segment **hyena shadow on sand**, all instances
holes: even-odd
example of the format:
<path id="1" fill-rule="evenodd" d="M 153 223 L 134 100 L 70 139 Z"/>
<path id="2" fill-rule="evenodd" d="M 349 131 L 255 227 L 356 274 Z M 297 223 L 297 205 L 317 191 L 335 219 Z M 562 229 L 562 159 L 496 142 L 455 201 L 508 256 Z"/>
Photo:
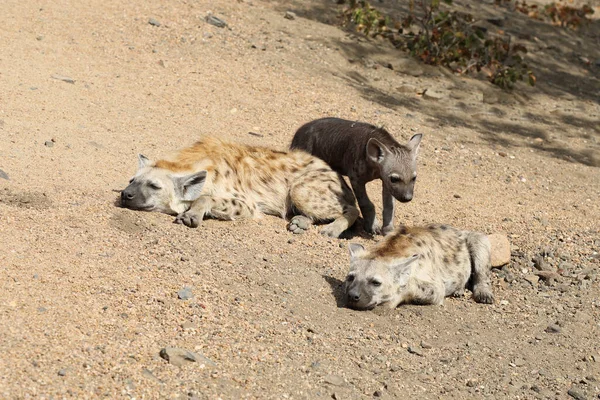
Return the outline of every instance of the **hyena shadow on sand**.
<path id="1" fill-rule="evenodd" d="M 330 285 L 331 292 L 335 299 L 337 308 L 346 308 L 346 295 L 344 289 L 344 281 L 338 279 L 332 276 L 326 275 L 322 275 L 323 279 Z"/>

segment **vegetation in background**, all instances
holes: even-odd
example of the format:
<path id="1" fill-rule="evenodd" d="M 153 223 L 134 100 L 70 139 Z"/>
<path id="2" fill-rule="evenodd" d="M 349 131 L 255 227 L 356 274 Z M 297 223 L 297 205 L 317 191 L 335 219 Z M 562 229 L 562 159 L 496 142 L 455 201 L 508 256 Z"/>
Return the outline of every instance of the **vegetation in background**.
<path id="1" fill-rule="evenodd" d="M 493 84 L 507 89 L 512 88 L 517 81 L 525 81 L 532 85 L 537 81 L 534 72 L 530 70 L 523 57 L 527 50 L 523 45 L 511 43 L 511 37 L 503 34 L 494 34 L 481 27 L 477 26 L 474 17 L 470 14 L 443 8 L 440 0 L 410 0 L 410 13 L 399 21 L 381 13 L 366 0 L 348 0 L 349 4 L 343 15 L 346 22 L 354 23 L 356 30 L 370 36 L 388 38 L 397 47 L 407 51 L 427 64 L 444 66 L 458 73 L 483 72 Z M 527 5 L 525 1 L 497 0 L 496 4 L 511 7 L 534 18 L 545 19 L 552 23 L 565 27 L 576 28 L 582 25 L 593 11 L 588 5 L 579 9 L 557 3 L 553 3 L 540 10 L 534 5 Z M 451 4 L 453 0 L 441 0 L 447 5 Z"/>

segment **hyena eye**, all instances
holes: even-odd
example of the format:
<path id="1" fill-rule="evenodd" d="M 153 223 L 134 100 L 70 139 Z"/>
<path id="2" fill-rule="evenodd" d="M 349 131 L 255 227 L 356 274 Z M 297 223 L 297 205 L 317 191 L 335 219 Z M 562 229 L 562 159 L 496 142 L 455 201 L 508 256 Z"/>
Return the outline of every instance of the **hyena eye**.
<path id="1" fill-rule="evenodd" d="M 347 277 L 347 281 L 350 282 L 352 282 L 354 279 L 355 278 L 354 275 L 348 275 Z"/>
<path id="2" fill-rule="evenodd" d="M 153 189 L 156 190 L 160 190 L 161 188 L 160 186 L 154 183 L 149 183 L 148 186 Z"/>
<path id="3" fill-rule="evenodd" d="M 415 182 L 417 178 L 416 176 L 413 176 L 411 180 L 413 182 Z"/>
<path id="4" fill-rule="evenodd" d="M 400 178 L 398 175 L 390 175 L 390 179 L 391 183 L 399 183 L 401 179 Z"/>
<path id="5" fill-rule="evenodd" d="M 136 178 L 132 178 L 129 180 L 129 184 L 133 183 L 135 179 Z"/>
<path id="6" fill-rule="evenodd" d="M 370 284 L 376 287 L 377 287 L 381 286 L 382 282 L 377 280 L 371 280 Z"/>

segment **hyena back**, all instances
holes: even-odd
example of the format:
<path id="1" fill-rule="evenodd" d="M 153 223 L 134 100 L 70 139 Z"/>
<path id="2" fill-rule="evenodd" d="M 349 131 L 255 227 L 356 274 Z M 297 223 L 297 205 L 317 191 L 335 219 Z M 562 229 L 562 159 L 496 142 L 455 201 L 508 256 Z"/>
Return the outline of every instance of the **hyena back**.
<path id="1" fill-rule="evenodd" d="M 367 232 L 388 234 L 393 230 L 394 198 L 402 202 L 409 202 L 413 197 L 416 175 L 416 161 L 422 134 L 413 135 L 406 146 L 400 144 L 384 129 L 369 124 L 335 118 L 322 118 L 308 123 L 299 128 L 291 142 L 290 149 L 303 149 L 327 162 L 335 171 L 349 178 L 364 219 L 364 227 Z M 383 227 L 381 227 L 376 217 L 375 207 L 368 197 L 365 184 L 375 179 L 381 179 L 383 190 Z"/>
<path id="2" fill-rule="evenodd" d="M 490 279 L 490 243 L 486 235 L 476 232 L 460 230 L 444 225 L 435 224 L 424 227 L 400 227 L 372 249 L 367 250 L 358 244 L 351 244 L 349 248 L 351 257 L 350 270 L 345 283 L 346 300 L 349 307 L 360 310 L 371 309 L 380 304 L 385 304 L 392 309 L 403 303 L 422 304 L 442 304 L 445 297 L 462 295 L 466 287 L 471 288 L 475 302 L 490 304 L 493 302 Z"/>
<path id="3" fill-rule="evenodd" d="M 223 220 L 257 217 L 262 214 L 274 215 L 282 218 L 293 217 L 288 227 L 291 231 L 306 228 L 310 223 L 332 221 L 322 229 L 322 233 L 335 238 L 353 224 L 358 215 L 353 194 L 345 181 L 324 162 L 303 151 L 281 152 L 265 148 L 240 145 L 208 137 L 183 150 L 171 158 L 152 162 L 140 154 L 138 171 L 121 195 L 121 202 L 124 207 L 139 210 L 156 211 L 178 216 L 175 221 L 190 227 L 197 227 L 205 216 Z"/>

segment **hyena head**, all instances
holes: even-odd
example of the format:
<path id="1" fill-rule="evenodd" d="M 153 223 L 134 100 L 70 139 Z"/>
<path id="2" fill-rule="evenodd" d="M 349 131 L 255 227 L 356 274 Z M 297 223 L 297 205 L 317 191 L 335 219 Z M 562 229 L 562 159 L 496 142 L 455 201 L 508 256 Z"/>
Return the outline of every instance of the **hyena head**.
<path id="1" fill-rule="evenodd" d="M 203 171 L 186 175 L 178 175 L 169 170 L 158 168 L 146 157 L 139 154 L 139 167 L 135 176 L 131 179 L 129 184 L 121 193 L 121 206 L 134 210 L 155 211 L 175 215 L 185 212 L 200 195 L 206 179 L 207 171 Z"/>
<path id="2" fill-rule="evenodd" d="M 401 202 L 408 202 L 412 200 L 415 182 L 417 177 L 416 166 L 416 162 L 420 143 L 422 138 L 422 134 L 416 134 L 410 140 L 406 146 L 398 146 L 390 148 L 374 138 L 369 139 L 367 143 L 367 153 L 369 160 L 379 167 L 383 186 L 387 188 L 395 198 Z"/>
<path id="3" fill-rule="evenodd" d="M 392 302 L 401 297 L 403 291 L 407 286 L 414 264 L 418 259 L 418 255 L 414 255 L 408 258 L 385 260 L 366 257 L 367 253 L 363 246 L 359 244 L 350 244 L 349 248 L 350 256 L 350 270 L 345 282 L 345 288 L 346 303 L 349 308 L 360 310 L 369 310 L 381 304 Z"/>

